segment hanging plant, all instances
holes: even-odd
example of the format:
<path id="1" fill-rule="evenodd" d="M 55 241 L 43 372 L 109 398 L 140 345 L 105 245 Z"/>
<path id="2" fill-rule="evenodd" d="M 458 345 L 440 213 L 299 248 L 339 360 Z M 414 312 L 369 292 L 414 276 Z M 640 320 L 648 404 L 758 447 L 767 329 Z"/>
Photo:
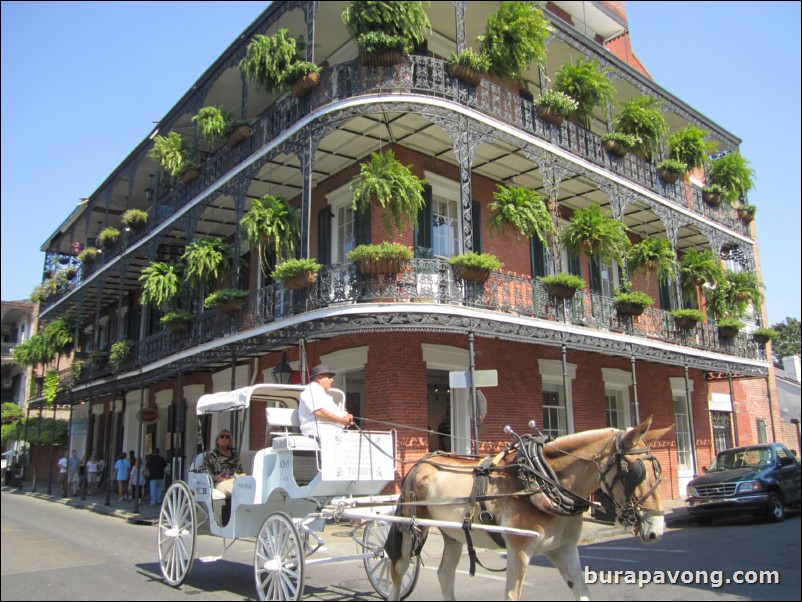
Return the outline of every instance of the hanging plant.
<path id="1" fill-rule="evenodd" d="M 591 205 L 584 209 L 577 211 L 562 231 L 561 237 L 567 250 L 572 256 L 577 257 L 584 251 L 589 258 L 604 262 L 623 264 L 623 259 L 630 247 L 630 242 L 626 234 L 624 225 L 613 218 L 605 216 L 598 205 Z"/>
<path id="2" fill-rule="evenodd" d="M 676 278 L 677 272 L 677 265 L 673 250 L 668 240 L 661 238 L 647 238 L 632 247 L 628 254 L 628 265 L 631 270 L 645 269 L 648 283 L 651 274 L 656 273 L 659 282 L 663 284 Z"/>
<path id="3" fill-rule="evenodd" d="M 610 69 L 602 67 L 597 61 L 580 57 L 573 63 L 568 62 L 562 65 L 556 75 L 554 89 L 567 95 L 573 99 L 577 105 L 573 115 L 584 128 L 589 129 L 594 109 L 599 108 L 606 108 L 607 104 L 612 101 L 616 90 L 610 82 L 608 75 Z"/>
<path id="4" fill-rule="evenodd" d="M 200 109 L 192 119 L 196 124 L 203 138 L 213 147 L 216 141 L 224 137 L 229 129 L 229 125 L 232 120 L 232 112 L 224 110 L 222 106 L 207 106 Z"/>
<path id="5" fill-rule="evenodd" d="M 119 371 L 121 362 L 122 363 L 129 358 L 133 350 L 133 341 L 127 339 L 123 339 L 111 345 L 109 356 L 109 363 L 115 373 Z"/>
<path id="6" fill-rule="evenodd" d="M 56 370 L 51 370 L 46 373 L 43 384 L 42 395 L 46 402 L 51 406 L 56 399 L 58 394 L 59 384 L 59 372 Z"/>
<path id="7" fill-rule="evenodd" d="M 490 66 L 490 61 L 485 55 L 477 54 L 472 48 L 467 48 L 458 53 L 452 53 L 448 61 L 448 70 L 450 76 L 458 79 L 471 86 L 476 86 L 480 84 L 482 75 L 487 72 Z"/>
<path id="8" fill-rule="evenodd" d="M 405 166 L 396 159 L 392 149 L 382 153 L 371 153 L 371 159 L 360 166 L 360 173 L 353 180 L 350 187 L 353 194 L 353 210 L 364 214 L 371 204 L 378 205 L 385 209 L 383 222 L 386 232 L 391 235 L 394 230 L 402 232 L 405 226 L 404 222 L 405 218 L 411 223 L 416 223 L 418 212 L 425 203 L 423 195 L 425 180 L 420 179 L 411 172 L 411 165 Z"/>
<path id="9" fill-rule="evenodd" d="M 215 283 L 231 268 L 232 257 L 233 253 L 230 245 L 224 242 L 219 238 L 211 238 L 191 242 L 186 248 L 181 260 L 187 265 L 185 274 L 188 279 L 203 285 Z"/>
<path id="10" fill-rule="evenodd" d="M 156 135 L 153 139 L 154 143 L 154 147 L 148 152 L 148 157 L 153 159 L 170 175 L 174 177 L 182 176 L 189 168 L 198 169 L 191 159 L 191 150 L 187 145 L 185 138 L 180 134 L 174 131 L 170 131 L 167 136 Z"/>
<path id="11" fill-rule="evenodd" d="M 685 171 L 689 171 L 693 169 L 705 167 L 709 159 L 707 155 L 715 151 L 715 146 L 712 142 L 708 142 L 706 138 L 709 133 L 689 124 L 688 126 L 672 134 L 667 141 L 671 158 L 682 162 L 685 166 Z"/>
<path id="12" fill-rule="evenodd" d="M 731 152 L 711 163 L 708 173 L 708 183 L 718 185 L 723 189 L 723 200 L 728 203 L 733 203 L 753 188 L 755 173 L 750 166 L 749 161 L 737 152 Z"/>
<path id="13" fill-rule="evenodd" d="M 679 272 L 682 283 L 687 286 L 699 287 L 707 283 L 713 285 L 724 280 L 724 271 L 720 261 L 711 250 L 701 251 L 694 249 L 688 249 L 679 261 Z"/>
<path id="14" fill-rule="evenodd" d="M 133 208 L 128 210 L 122 215 L 121 219 L 124 224 L 130 228 L 137 230 L 143 227 L 148 223 L 149 215 L 146 211 L 139 209 Z"/>
<path id="15" fill-rule="evenodd" d="M 545 202 L 545 198 L 534 190 L 525 187 L 497 185 L 497 189 L 494 193 L 494 201 L 487 207 L 494 213 L 487 222 L 490 228 L 500 231 L 502 235 L 512 229 L 526 237 L 536 237 L 545 244 L 547 235 L 554 232 L 554 223 Z"/>
<path id="16" fill-rule="evenodd" d="M 658 98 L 646 96 L 639 96 L 630 99 L 620 105 L 618 116 L 614 119 L 614 128 L 616 132 L 633 135 L 637 138 L 637 142 L 633 148 L 634 152 L 647 159 L 651 158 L 652 154 L 658 154 L 662 143 L 668 131 L 668 126 L 661 110 L 663 102 Z"/>
<path id="17" fill-rule="evenodd" d="M 163 310 L 179 295 L 183 281 L 182 276 L 183 268 L 181 264 L 176 265 L 155 261 L 143 269 L 139 281 L 143 284 L 141 300 L 142 304 L 151 303 L 158 308 Z"/>
<path id="18" fill-rule="evenodd" d="M 245 237 L 253 244 L 259 244 L 262 252 L 262 260 L 263 266 L 268 266 L 268 251 L 273 251 L 277 259 L 288 258 L 293 255 L 300 241 L 301 214 L 299 210 L 294 208 L 284 198 L 270 195 L 266 195 L 259 199 L 255 200 L 240 222 Z"/>
<path id="19" fill-rule="evenodd" d="M 544 65 L 546 60 L 546 44 L 551 32 L 549 21 L 541 9 L 531 2 L 504 1 L 488 19 L 485 34 L 478 37 L 482 54 L 488 57 L 490 64 L 489 72 L 503 78 L 522 79 L 524 71 L 534 63 Z"/>
<path id="20" fill-rule="evenodd" d="M 342 20 L 351 36 L 355 39 L 360 51 L 360 59 L 363 64 L 392 64 L 393 60 L 400 60 L 401 55 L 409 54 L 415 46 L 423 43 L 432 27 L 421 1 L 395 2 L 363 1 L 351 1 L 342 12 Z M 388 57 L 386 61 L 374 62 L 369 56 L 385 53 L 397 54 L 397 59 Z"/>

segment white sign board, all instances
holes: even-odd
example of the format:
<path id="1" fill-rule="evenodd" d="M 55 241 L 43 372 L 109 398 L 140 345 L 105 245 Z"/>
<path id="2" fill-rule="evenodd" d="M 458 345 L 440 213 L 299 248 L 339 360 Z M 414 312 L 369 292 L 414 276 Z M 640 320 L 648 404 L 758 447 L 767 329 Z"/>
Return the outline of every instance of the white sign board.
<path id="1" fill-rule="evenodd" d="M 394 463 L 395 453 L 392 434 L 386 432 L 342 431 L 341 433 L 333 432 L 321 433 L 321 461 L 322 477 L 324 481 L 390 481 L 394 479 L 395 467 Z"/>
<path id="2" fill-rule="evenodd" d="M 498 386 L 498 377 L 497 370 L 482 370 L 478 371 L 474 371 L 475 383 L 475 387 L 494 387 Z M 451 371 L 449 374 L 449 383 L 451 388 L 469 388 L 472 386 L 471 381 L 471 375 L 470 371 Z"/>

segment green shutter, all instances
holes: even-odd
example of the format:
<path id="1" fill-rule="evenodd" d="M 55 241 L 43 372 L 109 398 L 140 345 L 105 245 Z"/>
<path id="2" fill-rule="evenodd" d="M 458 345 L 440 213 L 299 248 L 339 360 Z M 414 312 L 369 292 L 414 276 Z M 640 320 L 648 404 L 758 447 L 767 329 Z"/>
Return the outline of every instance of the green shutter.
<path id="1" fill-rule="evenodd" d="M 423 194 L 424 198 L 424 206 L 419 210 L 418 214 L 417 225 L 415 231 L 415 245 L 416 249 L 428 250 L 431 253 L 433 249 L 433 231 L 432 208 L 432 189 L 430 185 L 425 185 Z"/>
<path id="2" fill-rule="evenodd" d="M 532 273 L 534 277 L 540 277 L 548 275 L 545 263 L 545 249 L 541 240 L 536 236 L 530 238 L 530 248 Z"/>
<path id="3" fill-rule="evenodd" d="M 327 265 L 331 263 L 332 218 L 331 208 L 328 205 L 319 211 L 318 216 L 318 249 L 317 256 L 318 262 L 322 265 Z"/>
<path id="4" fill-rule="evenodd" d="M 354 215 L 355 237 L 356 246 L 371 243 L 371 209 L 369 205 L 364 212 L 355 211 Z"/>
<path id="5" fill-rule="evenodd" d="M 471 208 L 473 239 L 473 251 L 477 253 L 483 253 L 482 225 L 481 206 L 479 199 L 473 199 Z"/>

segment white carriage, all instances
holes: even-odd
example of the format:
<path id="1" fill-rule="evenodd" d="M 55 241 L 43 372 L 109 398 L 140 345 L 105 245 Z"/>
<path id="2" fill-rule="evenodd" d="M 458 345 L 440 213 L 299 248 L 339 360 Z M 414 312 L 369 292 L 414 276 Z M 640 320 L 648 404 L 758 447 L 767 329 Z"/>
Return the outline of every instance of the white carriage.
<path id="1" fill-rule="evenodd" d="M 291 600 L 302 598 L 305 568 L 309 565 L 362 559 L 371 585 L 385 599 L 389 591 L 389 561 L 385 559 L 383 548 L 389 526 L 379 516 L 394 511 L 393 505 L 372 509 L 370 522 L 351 533 L 362 553 L 352 556 L 310 558 L 325 543 L 318 535 L 337 508 L 351 506 L 358 500 L 361 506 L 395 500 L 396 496 L 376 496 L 395 475 L 395 433 L 356 431 L 323 434 L 319 441 L 298 433 L 298 405 L 303 386 L 263 384 L 201 397 L 197 407 L 198 415 L 238 412 L 241 425 L 252 401 L 264 402 L 268 447 L 254 452 L 239 452 L 245 475 L 236 478 L 230 499 L 215 489 L 210 475 L 202 470 L 205 453 L 198 454 L 188 471 L 187 481 L 175 481 L 167 491 L 160 511 L 158 541 L 160 567 L 166 583 L 176 587 L 183 582 L 193 566 L 197 534 L 208 534 L 223 538 L 223 555 L 228 547 L 224 541 L 255 537 L 254 574 L 259 599 Z M 417 580 L 420 562 L 413 562 L 404 580 L 402 596 L 409 595 Z M 342 408 L 346 399 L 342 391 L 330 388 L 329 393 Z"/>

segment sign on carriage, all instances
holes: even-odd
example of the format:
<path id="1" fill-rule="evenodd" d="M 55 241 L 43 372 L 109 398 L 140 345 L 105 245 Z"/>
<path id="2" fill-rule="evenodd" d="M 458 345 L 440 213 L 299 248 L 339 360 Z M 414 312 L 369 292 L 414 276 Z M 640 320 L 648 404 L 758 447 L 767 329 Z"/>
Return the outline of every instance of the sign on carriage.
<path id="1" fill-rule="evenodd" d="M 394 450 L 392 434 L 360 431 L 344 431 L 340 433 L 321 433 L 321 463 L 322 477 L 324 481 L 389 481 L 394 479 Z"/>
<path id="2" fill-rule="evenodd" d="M 480 370 L 473 373 L 476 387 L 494 387 L 498 386 L 498 375 L 497 370 Z M 449 371 L 449 384 L 451 388 L 469 388 L 472 386 L 471 379 L 471 371 Z"/>

